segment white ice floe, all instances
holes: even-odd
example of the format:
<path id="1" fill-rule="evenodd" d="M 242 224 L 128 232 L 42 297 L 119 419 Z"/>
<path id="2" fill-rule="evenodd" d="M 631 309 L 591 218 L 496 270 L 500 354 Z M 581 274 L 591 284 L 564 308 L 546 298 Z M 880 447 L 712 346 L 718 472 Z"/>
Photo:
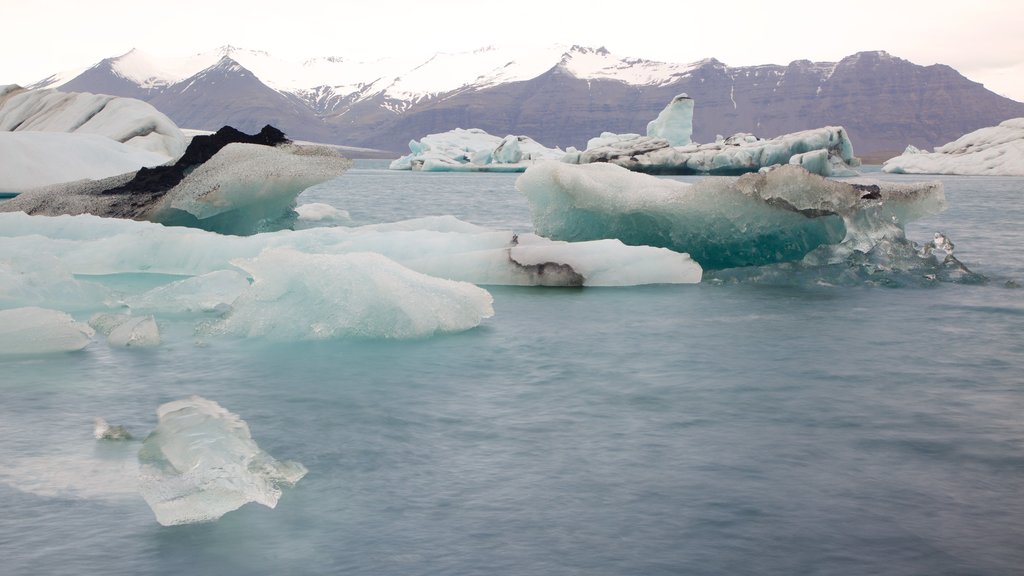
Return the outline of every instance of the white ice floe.
<path id="1" fill-rule="evenodd" d="M 684 93 L 676 96 L 659 114 L 657 118 L 647 124 L 647 136 L 665 139 L 671 147 L 691 145 L 692 123 L 694 100 Z"/>
<path id="2" fill-rule="evenodd" d="M 293 341 L 331 339 L 342 337 L 384 338 L 416 338 L 470 329 L 493 315 L 492 298 L 488 292 L 472 284 L 436 278 L 410 270 L 376 253 L 328 254 L 306 254 L 293 249 L 273 248 L 265 250 L 256 258 L 236 259 L 231 262 L 249 274 L 253 281 L 232 303 L 232 310 L 223 318 L 204 325 L 200 332 Z"/>
<path id="3" fill-rule="evenodd" d="M 0 310 L 0 355 L 29 355 L 76 351 L 84 348 L 92 342 L 95 331 L 86 324 L 77 321 L 65 312 L 32 306 Z"/>
<path id="4" fill-rule="evenodd" d="M 412 140 L 409 144 L 411 153 L 392 162 L 390 168 L 396 170 L 447 171 L 472 172 L 521 172 L 528 166 L 540 160 L 557 159 L 564 155 L 563 150 L 547 148 L 527 136 L 510 135 L 503 137 L 493 136 L 480 129 L 465 129 L 457 128 L 447 132 L 428 135 L 418 141 Z"/>
<path id="5" fill-rule="evenodd" d="M 672 146 L 665 138 L 635 134 L 603 133 L 600 137 L 591 139 L 586 150 L 568 152 L 561 160 L 571 164 L 612 163 L 635 171 L 658 174 L 704 174 L 737 175 L 780 164 L 798 164 L 814 173 L 826 176 L 851 176 L 856 174 L 852 167 L 859 166 L 859 161 L 853 154 L 853 147 L 844 128 L 831 126 L 784 135 L 769 139 L 759 139 L 749 134 L 738 134 L 711 144 L 691 144 L 684 146 Z"/>
<path id="6" fill-rule="evenodd" d="M 161 342 L 160 321 L 194 321 L 203 336 L 230 335 L 286 340 L 358 337 L 413 338 L 473 328 L 492 315 L 490 293 L 474 285 L 561 286 L 625 286 L 700 282 L 703 269 L 686 254 L 648 246 L 628 246 L 615 239 L 575 242 L 554 241 L 532 234 L 484 228 L 445 215 L 362 227 L 325 227 L 242 236 L 223 235 L 195 229 L 87 215 L 50 217 L 30 216 L 23 213 L 0 213 L 0 307 L 45 306 L 96 314 L 94 324 L 112 346 L 139 346 Z M 100 279 L 115 277 L 129 279 L 106 289 Z M 124 336 L 114 328 L 124 320 Z M 51 274 L 38 271 L 40 261 Z"/>
<path id="7" fill-rule="evenodd" d="M 517 179 L 516 187 L 529 198 L 535 231 L 546 237 L 577 242 L 615 237 L 630 245 L 660 246 L 688 253 L 704 268 L 716 269 L 802 259 L 817 247 L 840 245 L 853 249 L 868 251 L 886 226 L 899 228 L 905 222 L 946 209 L 941 183 L 897 185 L 878 182 L 842 182 L 816 176 L 793 164 L 735 178 L 715 178 L 691 184 L 634 173 L 613 164 L 572 165 L 553 162 L 532 167 Z"/>
<path id="8" fill-rule="evenodd" d="M 165 156 L 136 147 L 123 144 L 102 135 L 83 133 L 37 132 L 10 132 L 0 131 L 0 192 L 18 193 L 44 186 L 84 179 L 100 179 L 166 163 L 169 159 Z"/>
<path id="9" fill-rule="evenodd" d="M 469 224 L 450 216 L 428 217 L 393 223 L 353 227 L 327 227 L 269 233 L 245 237 L 221 235 L 188 228 L 166 227 L 149 223 L 85 216 L 33 217 L 18 213 L 0 214 L 0 246 L 27 266 L 31 254 L 43 254 L 56 259 L 70 274 L 91 275 L 143 273 L 185 276 L 149 295 L 126 296 L 125 303 L 147 313 L 196 312 L 209 311 L 230 298 L 233 291 L 244 287 L 244 282 L 234 277 L 218 279 L 200 277 L 208 273 L 235 269 L 230 262 L 238 258 L 255 258 L 266 248 L 288 248 L 312 255 L 376 252 L 411 269 L 438 277 L 489 285 L 543 285 L 549 283 L 545 277 L 525 270 L 523 266 L 541 261 L 570 265 L 583 277 L 583 285 L 624 286 L 652 283 L 699 282 L 700 268 L 685 255 L 643 246 L 628 246 L 615 242 L 590 243 L 553 241 L 526 233 L 521 234 Z M 638 269 L 649 270 L 642 277 L 635 274 Z"/>
<path id="10" fill-rule="evenodd" d="M 225 146 L 168 190 L 161 192 L 150 190 L 146 184 L 132 184 L 132 173 L 97 181 L 62 184 L 32 190 L 0 204 L 0 212 L 21 211 L 35 215 L 92 214 L 109 217 L 128 218 L 207 229 L 229 234 L 250 234 L 266 229 L 279 229 L 286 226 L 282 222 L 294 216 L 295 199 L 306 188 L 342 175 L 352 163 L 327 147 L 289 145 L 276 147 L 232 142 Z"/>
<path id="11" fill-rule="evenodd" d="M 922 151 L 910 145 L 903 155 L 887 160 L 883 165 L 883 171 L 891 173 L 979 175 L 998 176 L 1024 176 L 1024 118 L 1014 118 L 1003 122 L 996 126 L 983 128 L 965 135 L 954 141 L 939 147 L 930 153 Z"/>
<path id="12" fill-rule="evenodd" d="M 613 163 L 635 171 L 657 174 L 710 174 L 737 175 L 780 164 L 798 164 L 813 173 L 825 176 L 853 176 L 860 161 L 853 155 L 853 146 L 844 128 L 831 126 L 788 134 L 769 139 L 762 139 L 743 133 L 708 144 L 691 143 L 694 100 L 684 93 L 674 98 L 647 127 L 647 135 L 604 133 L 588 141 L 585 151 L 569 150 L 561 160 L 569 164 Z"/>
<path id="13" fill-rule="evenodd" d="M 0 159 L 0 192 L 19 192 L 41 186 L 78 180 L 103 178 L 172 161 L 181 156 L 187 145 L 187 138 L 169 118 L 147 103 L 136 99 L 86 93 L 64 92 L 50 89 L 28 90 L 12 85 L 0 86 Z"/>
<path id="14" fill-rule="evenodd" d="M 139 452 L 139 489 L 160 523 L 164 526 L 213 521 L 249 502 L 256 502 L 274 509 L 282 494 L 282 488 L 292 486 L 306 474 L 306 468 L 295 462 L 276 460 L 260 448 L 253 439 L 246 421 L 213 401 L 195 395 L 187 399 L 170 402 L 160 406 L 157 412 L 159 420 L 157 427 L 147 436 Z"/>

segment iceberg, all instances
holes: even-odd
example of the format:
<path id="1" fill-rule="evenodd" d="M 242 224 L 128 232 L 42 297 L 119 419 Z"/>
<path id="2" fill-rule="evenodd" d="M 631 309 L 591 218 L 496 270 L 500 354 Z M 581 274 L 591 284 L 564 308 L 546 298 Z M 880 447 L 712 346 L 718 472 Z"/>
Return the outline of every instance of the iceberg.
<path id="1" fill-rule="evenodd" d="M 613 164 L 574 165 L 552 162 L 531 167 L 516 181 L 516 187 L 528 198 L 536 232 L 548 238 L 577 242 L 616 237 L 626 244 L 664 247 L 688 254 L 706 270 L 801 260 L 820 247 L 832 246 L 838 250 L 867 252 L 880 238 L 909 221 L 944 210 L 946 206 L 942 185 L 937 182 L 901 185 L 878 182 L 841 182 L 814 175 L 797 165 L 784 165 L 772 170 L 730 178 L 709 178 L 693 185 L 636 173 Z"/>
<path id="2" fill-rule="evenodd" d="M 852 176 L 857 174 L 853 168 L 859 165 L 859 161 L 853 154 L 852 144 L 844 128 L 829 126 L 761 140 L 749 134 L 738 134 L 714 143 L 673 146 L 665 138 L 635 134 L 603 133 L 600 137 L 589 140 L 586 150 L 567 153 L 562 160 L 571 164 L 609 163 L 618 165 L 633 171 L 655 174 L 683 174 L 738 175 L 781 164 L 797 164 L 814 173 L 824 176 Z"/>
<path id="3" fill-rule="evenodd" d="M 769 139 L 760 139 L 744 132 L 706 145 L 691 142 L 694 100 L 685 94 L 679 94 L 647 126 L 647 135 L 604 133 L 589 141 L 584 151 L 570 150 L 561 159 L 569 164 L 613 163 L 635 171 L 653 174 L 694 174 L 737 175 L 780 164 L 798 164 L 813 173 L 825 176 L 854 176 L 860 163 L 853 153 L 852 143 L 843 127 L 830 126 L 788 134 Z"/>
<path id="4" fill-rule="evenodd" d="M 526 136 L 509 135 L 502 138 L 491 135 L 480 129 L 455 129 L 450 131 L 426 136 L 419 141 L 413 140 L 409 143 L 411 153 L 393 161 L 389 169 L 401 170 L 480 172 L 522 172 L 528 166 L 540 160 L 559 159 L 564 153 L 559 149 L 547 148 Z"/>
<path id="5" fill-rule="evenodd" d="M 910 145 L 902 155 L 885 161 L 881 170 L 888 173 L 1008 176 L 1024 176 L 1024 118 L 1014 118 L 1003 122 L 996 126 L 983 128 L 965 135 L 954 141 L 939 147 L 929 154 Z"/>
<path id="6" fill-rule="evenodd" d="M 138 99 L 88 93 L 64 92 L 52 89 L 29 90 L 13 85 L 0 86 L 0 131 L 90 134 L 97 135 L 164 157 L 165 161 L 173 161 L 183 154 L 189 141 L 173 121 L 151 105 Z M 59 164 L 61 158 L 55 155 L 50 158 Z"/>
<path id="7" fill-rule="evenodd" d="M 231 311 L 224 318 L 204 325 L 200 332 L 207 334 L 224 334 L 247 337 L 262 337 L 274 340 L 318 340 L 346 337 L 407 339 L 468 330 L 493 315 L 491 294 L 472 284 L 436 278 L 412 271 L 376 253 L 328 254 L 305 254 L 292 249 L 272 248 L 263 251 L 257 258 L 232 260 L 232 264 L 248 273 L 253 281 L 233 302 Z"/>
<path id="8" fill-rule="evenodd" d="M 686 146 L 691 144 L 692 128 L 692 121 L 694 102 L 695 101 L 684 93 L 677 96 L 661 111 L 656 119 L 647 124 L 647 136 L 665 139 L 671 147 Z"/>
<path id="9" fill-rule="evenodd" d="M 35 188 L 85 179 L 101 179 L 174 161 L 185 151 L 188 140 L 184 133 L 166 116 L 147 103 L 136 99 L 86 93 L 68 93 L 51 89 L 29 90 L 13 85 L 0 86 L 0 159 L 0 193 L 18 193 Z"/>
<path id="10" fill-rule="evenodd" d="M 227 126 L 211 136 L 195 136 L 185 153 L 175 164 L 150 168 L 95 181 L 81 181 L 34 189 L 0 204 L 0 211 L 22 211 L 33 215 L 92 214 L 101 216 L 153 221 L 169 225 L 187 226 L 231 234 L 249 234 L 288 227 L 295 214 L 292 210 L 297 195 L 310 186 L 340 176 L 351 166 L 351 161 L 341 157 L 331 147 L 294 145 L 279 131 L 269 125 L 256 135 L 247 135 Z"/>
<path id="11" fill-rule="evenodd" d="M 0 310 L 0 356 L 9 355 L 25 355 L 48 354 L 81 350 L 92 342 L 95 331 L 87 325 L 76 321 L 69 314 L 56 310 L 30 306 Z"/>
<path id="12" fill-rule="evenodd" d="M 400 222 L 353 227 L 326 227 L 258 234 L 245 237 L 220 235 L 196 229 L 165 227 L 149 223 L 88 216 L 32 217 L 20 213 L 0 214 L 0 247 L 28 268 L 33 254 L 44 254 L 57 260 L 70 274 L 99 275 L 144 273 L 182 276 L 148 294 L 128 295 L 122 301 L 133 310 L 158 314 L 206 313 L 225 307 L 248 284 L 231 263 L 234 259 L 255 258 L 266 248 L 286 248 L 313 255 L 370 252 L 381 254 L 407 268 L 437 277 L 488 285 L 542 285 L 540 276 L 523 273 L 522 266 L 510 260 L 522 257 L 527 265 L 543 260 L 568 265 L 584 277 L 584 286 L 628 286 L 652 283 L 699 282 L 700 267 L 684 254 L 643 246 L 628 246 L 615 241 L 598 243 L 554 241 L 531 234 L 485 228 L 447 216 L 419 218 Z M 649 271 L 643 276 L 634 274 L 639 268 Z M 203 277 L 218 271 L 232 271 L 215 276 Z"/>
<path id="13" fill-rule="evenodd" d="M 166 156 L 121 143 L 101 135 L 91 134 L 44 132 L 0 132 L 0 193 L 20 193 L 36 188 L 85 179 L 101 179 L 137 170 L 141 167 L 151 167 L 161 165 L 169 161 Z"/>
<path id="14" fill-rule="evenodd" d="M 166 526 L 213 521 L 249 502 L 255 502 L 274 509 L 282 494 L 282 488 L 293 486 L 308 472 L 300 463 L 276 460 L 260 448 L 253 439 L 247 423 L 215 402 L 198 396 L 186 399 L 169 402 L 158 407 L 158 425 L 145 439 L 138 454 L 139 470 L 139 490 L 161 525 Z"/>

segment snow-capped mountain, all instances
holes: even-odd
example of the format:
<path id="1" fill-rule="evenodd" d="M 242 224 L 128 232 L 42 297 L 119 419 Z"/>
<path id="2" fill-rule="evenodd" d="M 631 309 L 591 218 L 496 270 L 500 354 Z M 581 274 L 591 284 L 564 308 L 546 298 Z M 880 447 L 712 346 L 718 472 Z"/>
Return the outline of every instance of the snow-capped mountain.
<path id="1" fill-rule="evenodd" d="M 265 52 L 226 46 L 214 51 L 175 59 L 153 57 L 137 50 L 101 61 L 89 69 L 58 73 L 32 86 L 130 96 L 148 101 L 185 128 L 215 129 L 225 124 L 252 131 L 272 122 L 293 137 L 403 152 L 408 140 L 458 127 L 478 127 L 495 134 L 526 134 L 549 146 L 580 146 L 603 131 L 641 132 L 674 95 L 685 92 L 695 99 L 694 140 L 712 142 L 717 134 L 748 132 L 765 137 L 827 125 L 845 125 L 858 152 L 901 151 L 909 142 L 922 147 L 936 146 L 972 130 L 1024 114 L 1024 104 L 998 96 L 944 65 L 920 66 L 881 52 L 862 52 L 833 63 L 798 61 L 785 65 L 731 67 L 714 59 L 682 64 L 616 56 L 604 48 L 554 46 L 530 52 L 493 46 L 465 53 L 439 53 L 419 59 L 362 61 L 338 57 L 313 58 L 298 62 L 282 61 Z"/>

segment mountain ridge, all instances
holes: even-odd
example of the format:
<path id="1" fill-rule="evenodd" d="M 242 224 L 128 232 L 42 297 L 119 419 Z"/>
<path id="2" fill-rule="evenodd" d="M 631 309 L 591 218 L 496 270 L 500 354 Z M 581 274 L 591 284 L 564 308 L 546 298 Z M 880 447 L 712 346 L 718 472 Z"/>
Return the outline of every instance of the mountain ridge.
<path id="1" fill-rule="evenodd" d="M 437 53 L 422 61 L 385 59 L 368 62 L 333 56 L 286 63 L 260 51 L 224 46 L 212 52 L 175 59 L 157 59 L 135 49 L 115 58 L 108 58 L 79 73 L 56 74 L 32 86 L 130 96 L 148 101 L 185 128 L 214 129 L 229 123 L 244 132 L 272 123 L 296 138 L 402 152 L 409 140 L 458 127 L 480 128 L 496 134 L 526 134 L 549 146 L 580 147 L 603 131 L 640 132 L 677 93 L 685 92 L 695 99 L 694 140 L 702 142 L 744 131 L 764 138 L 825 125 L 845 125 L 858 152 L 900 152 L 908 143 L 923 148 L 935 147 L 973 130 L 1024 114 L 1024 104 L 999 96 L 946 65 L 921 66 L 879 51 L 860 52 L 835 62 L 794 61 L 786 65 L 728 66 L 713 58 L 682 64 L 616 56 L 605 48 L 557 45 L 526 54 L 492 47 L 461 53 Z"/>

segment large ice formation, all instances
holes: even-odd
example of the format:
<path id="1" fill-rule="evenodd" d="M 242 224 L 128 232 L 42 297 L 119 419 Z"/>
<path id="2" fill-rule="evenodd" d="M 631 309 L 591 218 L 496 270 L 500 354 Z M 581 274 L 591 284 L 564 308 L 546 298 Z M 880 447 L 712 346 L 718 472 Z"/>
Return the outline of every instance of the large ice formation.
<path id="1" fill-rule="evenodd" d="M 14 85 L 0 86 L 0 131 L 31 132 L 55 132 L 100 135 L 165 157 L 169 160 L 178 159 L 186 149 L 187 139 L 178 127 L 165 115 L 149 104 L 137 99 L 98 94 L 66 92 L 51 89 L 27 90 Z"/>
<path id="2" fill-rule="evenodd" d="M 91 134 L 44 132 L 0 132 L 0 193 L 18 193 L 44 186 L 84 179 L 100 179 L 166 163 L 167 157 L 136 147 L 123 144 L 101 135 Z"/>
<path id="3" fill-rule="evenodd" d="M 0 310 L 0 355 L 29 355 L 76 351 L 85 348 L 91 341 L 96 332 L 87 325 L 76 321 L 65 312 L 32 306 Z"/>
<path id="4" fill-rule="evenodd" d="M 671 147 L 691 145 L 692 123 L 694 100 L 684 93 L 675 97 L 659 114 L 657 118 L 649 122 L 647 126 L 647 136 L 665 139 Z"/>
<path id="5" fill-rule="evenodd" d="M 147 103 L 136 99 L 85 93 L 68 93 L 50 89 L 28 90 L 12 85 L 0 86 L 0 159 L 0 192 L 21 192 L 32 188 L 87 178 L 98 179 L 165 163 L 177 159 L 186 150 L 187 138 L 169 118 Z"/>
<path id="6" fill-rule="evenodd" d="M 937 148 L 931 153 L 921 151 L 910 145 L 903 155 L 887 160 L 883 165 L 883 171 L 891 173 L 980 175 L 1001 176 L 1024 176 L 1024 118 L 1013 118 L 995 126 L 983 128 L 965 135 L 954 141 Z"/>
<path id="7" fill-rule="evenodd" d="M 493 136 L 482 130 L 457 128 L 447 132 L 427 135 L 418 141 L 412 140 L 409 144 L 411 153 L 392 162 L 389 168 L 397 170 L 448 171 L 473 172 L 520 172 L 536 161 L 560 158 L 564 153 L 559 149 L 547 148 L 527 136 L 510 135 L 503 137 Z"/>
<path id="8" fill-rule="evenodd" d="M 691 143 L 694 100 L 685 94 L 679 94 L 663 109 L 657 118 L 648 123 L 646 135 L 605 133 L 589 141 L 583 152 L 571 148 L 561 160 L 570 164 L 613 163 L 635 171 L 656 174 L 700 174 L 737 175 L 780 164 L 798 164 L 813 173 L 825 176 L 853 176 L 860 161 L 853 155 L 852 144 L 844 128 L 831 126 L 784 135 L 769 139 L 762 139 L 743 133 L 708 144 Z"/>
<path id="9" fill-rule="evenodd" d="M 666 138 L 633 134 L 616 134 L 607 132 L 589 141 L 586 151 L 569 151 L 562 160 L 571 164 L 608 163 L 616 164 L 634 171 L 656 174 L 692 174 L 737 175 L 780 164 L 797 164 L 814 173 L 826 176 L 851 176 L 856 174 L 852 167 L 859 166 L 859 160 L 854 156 L 851 142 L 844 128 L 831 126 L 784 135 L 769 139 L 760 139 L 748 134 L 740 134 L 709 144 L 691 144 L 683 146 L 672 146 Z"/>
<path id="10" fill-rule="evenodd" d="M 222 334 L 285 340 L 361 337 L 406 338 L 473 328 L 492 314 L 490 294 L 470 284 L 546 286 L 625 286 L 662 283 L 697 283 L 703 269 L 686 254 L 648 246 L 628 246 L 615 239 L 575 242 L 552 241 L 534 234 L 484 228 L 446 215 L 358 227 L 333 226 L 241 236 L 219 234 L 196 229 L 88 215 L 49 217 L 0 212 L 0 308 L 39 306 L 96 315 L 93 322 L 111 346 L 155 345 L 164 339 L 162 322 L 193 322 L 205 339 Z"/>
<path id="11" fill-rule="evenodd" d="M 615 237 L 630 245 L 660 246 L 688 253 L 707 270 L 799 260 L 821 246 L 832 246 L 838 251 L 867 251 L 893 227 L 902 231 L 902 223 L 946 209 L 941 182 L 901 185 L 881 183 L 850 183 L 826 179 L 793 165 L 734 178 L 716 178 L 690 184 L 634 173 L 612 164 L 573 165 L 551 162 L 532 167 L 517 179 L 516 187 L 528 197 L 536 233 L 551 238 L 575 242 Z"/>
<path id="12" fill-rule="evenodd" d="M 276 460 L 260 448 L 253 439 L 247 423 L 215 402 L 198 396 L 167 403 L 158 408 L 158 425 L 146 438 L 138 454 L 140 491 L 162 526 L 214 521 L 249 502 L 256 502 L 274 509 L 282 494 L 282 487 L 294 486 L 308 471 L 299 463 Z"/>
<path id="13" fill-rule="evenodd" d="M 0 204 L 0 211 L 21 211 L 36 215 L 84 214 L 155 221 L 166 224 L 188 226 L 232 234 L 250 234 L 269 229 L 279 229 L 288 226 L 297 195 L 310 186 L 341 175 L 352 165 L 329 147 L 293 145 L 279 131 L 267 125 L 258 135 L 247 135 L 227 127 L 210 136 L 196 136 L 177 163 L 94 181 L 83 181 L 57 185 L 32 190 Z"/>
<path id="14" fill-rule="evenodd" d="M 293 249 L 271 247 L 255 258 L 232 260 L 233 264 L 249 274 L 253 282 L 233 301 L 231 312 L 221 319 L 203 326 L 202 332 L 293 341 L 329 339 L 344 337 L 386 338 L 414 338 L 467 330 L 493 315 L 492 298 L 488 292 L 472 284 L 440 279 L 413 271 L 375 253 L 330 254 L 305 254 Z"/>

